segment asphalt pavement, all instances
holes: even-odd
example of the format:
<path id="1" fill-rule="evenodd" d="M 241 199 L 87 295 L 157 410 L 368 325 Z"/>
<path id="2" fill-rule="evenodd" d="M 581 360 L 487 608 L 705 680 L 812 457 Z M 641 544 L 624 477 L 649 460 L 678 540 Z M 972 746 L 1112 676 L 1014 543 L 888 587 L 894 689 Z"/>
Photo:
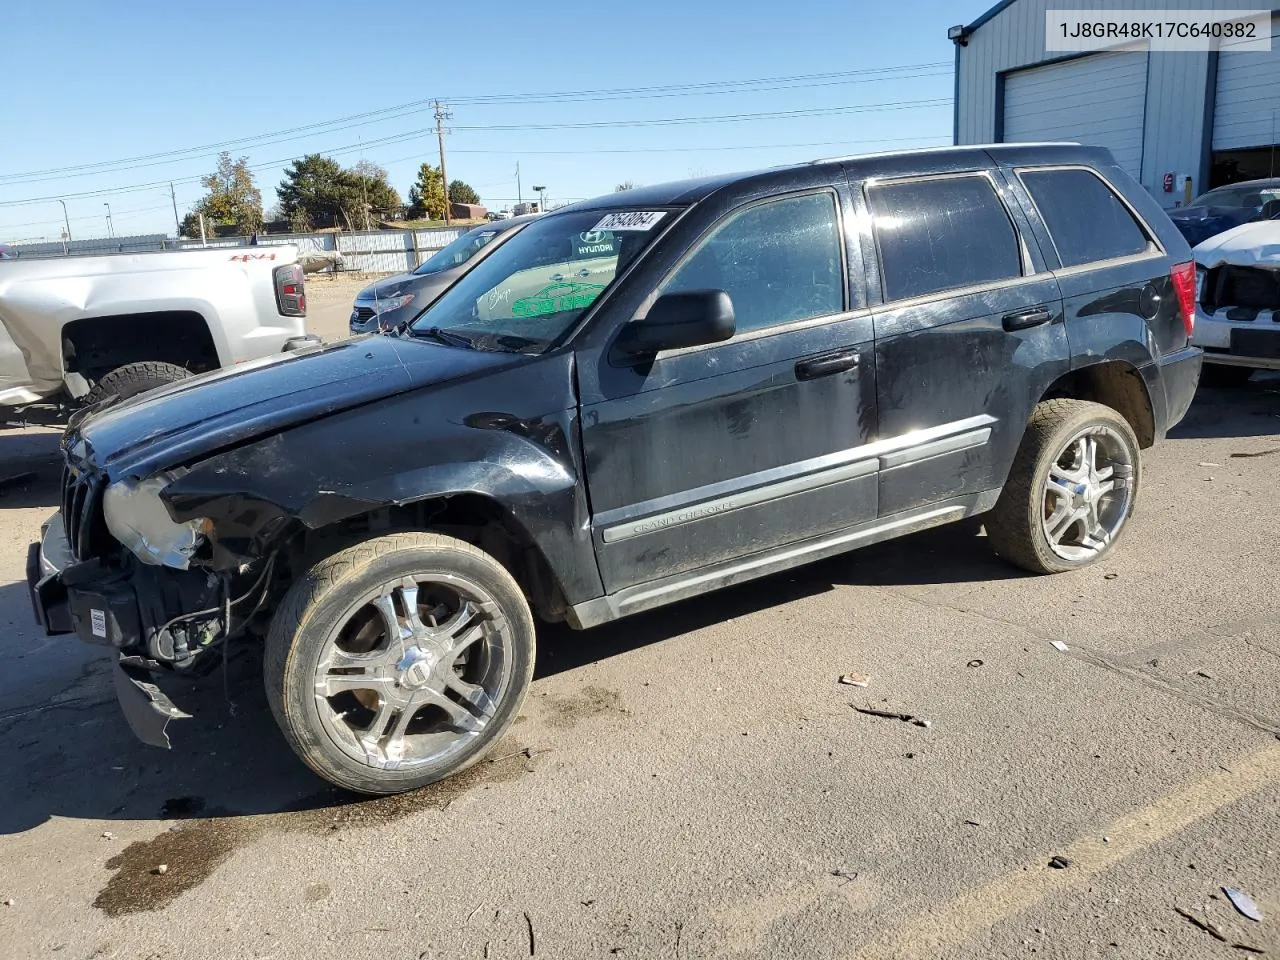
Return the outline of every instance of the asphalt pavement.
<path id="1" fill-rule="evenodd" d="M 541 628 L 536 678 L 521 718 L 489 759 L 459 778 L 404 797 L 364 801 L 327 788 L 296 761 L 273 726 L 250 648 L 185 695 L 196 717 L 171 726 L 176 749 L 166 753 L 135 742 L 118 711 L 103 650 L 35 630 L 23 578 L 25 546 L 57 503 L 56 429 L 0 426 L 0 957 L 95 958 L 611 958 L 1221 958 L 1280 952 L 1280 612 L 1276 594 L 1280 378 L 1239 391 L 1204 391 L 1172 439 L 1148 453 L 1138 511 L 1113 558 L 1087 572 L 1029 577 L 991 557 L 976 522 L 941 528 L 586 632 Z M 329 338 L 350 297 L 314 285 L 311 327 Z M 1233 910 L 1221 887 L 1244 889 L 1262 912 L 1258 923 Z M 855 712 L 857 705 L 929 719 L 928 727 Z M 847 673 L 866 674 L 865 688 L 838 682 Z"/>

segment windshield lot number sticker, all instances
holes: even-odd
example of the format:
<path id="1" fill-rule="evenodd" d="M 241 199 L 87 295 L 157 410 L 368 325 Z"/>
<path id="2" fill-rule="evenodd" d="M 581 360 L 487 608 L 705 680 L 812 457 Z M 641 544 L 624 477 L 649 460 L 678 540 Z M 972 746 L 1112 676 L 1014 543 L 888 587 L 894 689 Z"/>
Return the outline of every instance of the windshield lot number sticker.
<path id="1" fill-rule="evenodd" d="M 647 231 L 660 221 L 665 213 L 661 211 L 654 212 L 634 211 L 606 214 L 592 229 L 596 231 Z"/>
<path id="2" fill-rule="evenodd" d="M 98 637 L 107 638 L 105 611 L 91 608 L 91 628 L 93 636 Z"/>

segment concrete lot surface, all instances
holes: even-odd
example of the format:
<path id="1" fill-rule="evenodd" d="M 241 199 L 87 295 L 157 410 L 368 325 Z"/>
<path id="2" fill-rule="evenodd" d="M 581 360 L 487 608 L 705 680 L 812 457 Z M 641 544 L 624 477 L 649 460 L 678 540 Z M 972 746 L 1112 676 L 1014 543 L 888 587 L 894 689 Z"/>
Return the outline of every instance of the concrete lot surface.
<path id="1" fill-rule="evenodd" d="M 305 287 L 308 301 L 307 327 L 310 332 L 318 334 L 325 342 L 346 338 L 349 334 L 349 324 L 353 301 L 357 292 L 373 281 L 375 277 L 360 275 L 340 275 L 336 276 L 314 275 L 307 278 Z"/>
<path id="2" fill-rule="evenodd" d="M 53 429 L 0 429 L 0 475 L 34 473 L 0 491 L 0 956 L 18 958 L 597 958 L 1221 958 L 1280 952 L 1280 608 L 1277 598 L 1280 441 L 1280 380 L 1233 392 L 1204 392 L 1172 439 L 1148 454 L 1138 512 L 1113 560 L 1084 573 L 1030 578 L 990 557 L 975 523 L 932 531 L 585 633 L 541 628 L 537 679 L 510 738 L 464 777 L 403 798 L 364 801 L 329 790 L 289 754 L 269 715 L 251 649 L 232 661 L 226 692 L 219 672 L 185 695 L 196 717 L 171 726 L 176 748 L 167 753 L 135 743 L 116 707 L 104 650 L 36 633 L 23 580 L 24 548 L 57 501 Z M 1233 911 L 1220 886 L 1247 890 L 1265 917 L 1256 923 Z M 856 713 L 851 704 L 902 711 L 932 721 L 928 728 Z M 313 328 L 330 338 L 328 306 L 311 284 Z M 868 675 L 865 689 L 837 682 L 849 672 Z"/>

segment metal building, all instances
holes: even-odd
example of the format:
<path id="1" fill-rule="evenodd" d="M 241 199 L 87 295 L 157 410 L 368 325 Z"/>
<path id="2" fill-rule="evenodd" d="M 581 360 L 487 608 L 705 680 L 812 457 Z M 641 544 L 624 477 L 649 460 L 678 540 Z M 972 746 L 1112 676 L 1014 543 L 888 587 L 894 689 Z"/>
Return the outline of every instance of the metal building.
<path id="1" fill-rule="evenodd" d="M 1161 0 L 1151 2 L 1065 3 L 1060 0 L 1003 0 L 972 23 L 948 31 L 955 45 L 954 143 L 958 144 L 1036 140 L 1071 140 L 1108 147 L 1119 163 L 1169 209 L 1215 185 L 1280 174 L 1280 17 L 1272 2 L 1246 6 L 1247 0 Z M 1269 52 L 1214 51 L 1188 52 L 1137 51 L 1064 54 L 1045 50 L 1046 10 L 1065 9 L 1272 9 L 1273 49 Z"/>

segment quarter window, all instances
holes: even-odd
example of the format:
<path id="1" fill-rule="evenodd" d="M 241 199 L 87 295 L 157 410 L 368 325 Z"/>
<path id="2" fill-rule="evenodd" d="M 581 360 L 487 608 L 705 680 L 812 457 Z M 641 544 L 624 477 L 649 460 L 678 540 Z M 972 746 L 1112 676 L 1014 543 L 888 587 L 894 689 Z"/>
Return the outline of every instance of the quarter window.
<path id="1" fill-rule="evenodd" d="M 1128 209 L 1100 178 L 1085 169 L 1021 171 L 1020 176 L 1043 219 L 1063 266 L 1067 267 L 1143 253 L 1149 249 L 1149 240 Z"/>
<path id="2" fill-rule="evenodd" d="M 736 213 L 714 229 L 662 288 L 661 293 L 706 289 L 725 290 L 734 304 L 737 331 L 741 333 L 843 312 L 844 297 L 838 224 L 834 196 L 825 192 L 760 203 Z"/>
<path id="3" fill-rule="evenodd" d="M 873 228 L 879 250 L 885 300 L 892 301 L 1017 277 L 1023 272 L 1019 238 L 1004 206 L 987 177 L 975 175 L 871 185 L 865 190 L 873 217 Z"/>

